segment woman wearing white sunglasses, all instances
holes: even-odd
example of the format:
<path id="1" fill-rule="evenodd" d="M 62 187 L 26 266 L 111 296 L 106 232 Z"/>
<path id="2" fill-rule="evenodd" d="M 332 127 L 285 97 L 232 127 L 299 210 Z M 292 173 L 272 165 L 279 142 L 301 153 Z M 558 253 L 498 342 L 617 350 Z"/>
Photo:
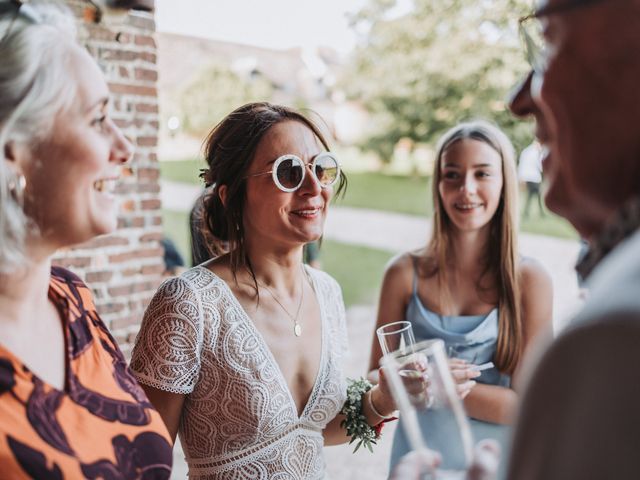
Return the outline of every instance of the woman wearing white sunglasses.
<path id="1" fill-rule="evenodd" d="M 339 285 L 325 273 L 302 265 L 302 246 L 320 238 L 331 197 L 345 188 L 347 182 L 319 129 L 312 122 L 293 109 L 264 103 L 254 103 L 238 108 L 213 129 L 206 142 L 206 183 L 215 186 L 205 202 L 205 224 L 213 236 L 229 243 L 230 253 L 193 268 L 181 276 L 163 284 L 149 306 L 133 354 L 132 367 L 174 438 L 179 431 L 189 466 L 189 478 L 266 478 L 311 479 L 324 478 L 323 445 L 349 441 L 345 427 L 365 432 L 365 440 L 375 438 L 376 428 L 394 408 L 385 388 L 358 385 L 347 387 L 340 362 L 347 349 L 344 305 Z M 353 412 L 364 413 L 367 425 L 357 425 Z M 351 413 L 348 422 L 339 412 L 345 408 Z"/>

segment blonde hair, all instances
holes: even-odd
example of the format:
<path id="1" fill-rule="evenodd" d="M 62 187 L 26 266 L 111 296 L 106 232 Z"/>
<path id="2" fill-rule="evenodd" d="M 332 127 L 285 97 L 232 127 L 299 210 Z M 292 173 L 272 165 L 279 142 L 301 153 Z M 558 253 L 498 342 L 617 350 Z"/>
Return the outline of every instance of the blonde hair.
<path id="1" fill-rule="evenodd" d="M 27 261 L 24 249 L 24 242 L 27 232 L 35 227 L 24 214 L 20 200 L 12 192 L 11 185 L 17 183 L 16 174 L 10 166 L 6 154 L 8 146 L 12 143 L 34 146 L 48 136 L 57 115 L 70 105 L 75 95 L 76 85 L 69 73 L 70 45 L 75 45 L 75 22 L 68 9 L 62 5 L 51 2 L 31 1 L 4 13 L 0 17 L 0 114 L 0 273 L 10 273 Z"/>
<path id="2" fill-rule="evenodd" d="M 517 260 L 517 230 L 518 226 L 517 181 L 514 149 L 508 137 L 496 126 L 486 121 L 479 120 L 459 124 L 444 134 L 438 144 L 434 169 L 432 188 L 434 211 L 432 236 L 426 251 L 428 274 L 437 276 L 444 305 L 449 305 L 451 298 L 447 281 L 447 260 L 450 256 L 452 229 L 450 220 L 444 208 L 438 187 L 441 180 L 441 166 L 442 158 L 447 149 L 460 140 L 469 139 L 485 143 L 495 150 L 501 157 L 503 184 L 501 198 L 497 209 L 491 221 L 486 264 L 482 277 L 488 274 L 495 278 L 498 295 L 499 318 L 497 346 L 494 361 L 500 371 L 513 373 L 520 359 L 523 340 Z"/>

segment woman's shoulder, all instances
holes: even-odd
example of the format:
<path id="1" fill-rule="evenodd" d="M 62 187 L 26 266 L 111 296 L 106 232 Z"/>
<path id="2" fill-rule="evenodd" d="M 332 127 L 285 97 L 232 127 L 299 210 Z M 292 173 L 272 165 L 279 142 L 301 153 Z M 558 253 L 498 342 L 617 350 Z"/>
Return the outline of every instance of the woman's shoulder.
<path id="1" fill-rule="evenodd" d="M 523 257 L 519 258 L 519 285 L 521 293 L 525 300 L 529 297 L 534 296 L 551 294 L 552 290 L 552 281 L 551 276 L 547 269 L 537 260 L 531 257 Z"/>
<path id="2" fill-rule="evenodd" d="M 168 278 L 162 282 L 155 294 L 154 301 L 171 302 L 175 302 L 194 301 L 202 298 L 207 291 L 215 290 L 219 292 L 219 296 L 224 297 L 228 296 L 230 292 L 226 286 L 226 282 L 212 271 L 202 266 L 197 266 L 187 270 L 178 276 Z"/>
<path id="3" fill-rule="evenodd" d="M 532 257 L 521 256 L 519 259 L 518 266 L 519 269 L 521 286 L 527 286 L 528 284 L 540 282 L 546 282 L 551 283 L 551 276 L 547 269 L 536 259 Z"/>
<path id="4" fill-rule="evenodd" d="M 304 268 L 309 278 L 313 283 L 316 286 L 324 290 L 334 291 L 337 290 L 342 290 L 337 280 L 328 273 L 324 271 L 310 266 L 305 264 Z"/>
<path id="5" fill-rule="evenodd" d="M 406 281 L 412 282 L 417 272 L 421 277 L 421 275 L 426 259 L 422 250 L 417 250 L 415 251 L 408 251 L 396 255 L 389 260 L 385 268 L 385 281 L 394 281 L 392 282 L 402 281 L 406 283 Z"/>

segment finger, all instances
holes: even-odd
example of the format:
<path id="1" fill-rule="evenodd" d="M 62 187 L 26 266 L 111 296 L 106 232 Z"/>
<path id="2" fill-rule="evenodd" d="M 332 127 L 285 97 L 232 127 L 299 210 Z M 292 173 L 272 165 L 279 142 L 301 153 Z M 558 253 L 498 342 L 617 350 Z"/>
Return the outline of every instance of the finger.
<path id="1" fill-rule="evenodd" d="M 473 370 L 467 368 L 462 370 L 452 370 L 451 372 L 454 379 L 457 383 L 462 383 L 474 378 L 476 378 L 481 375 L 481 372 Z"/>
<path id="2" fill-rule="evenodd" d="M 427 449 L 423 449 L 418 451 L 413 451 L 404 456 L 400 461 L 391 474 L 390 479 L 395 480 L 421 480 L 423 474 L 429 472 L 433 472 L 441 462 L 441 458 L 438 453 Z"/>
<path id="3" fill-rule="evenodd" d="M 461 384 L 457 384 L 457 391 L 459 396 L 463 399 L 466 397 L 475 386 L 476 382 L 472 380 L 469 381 Z"/>
<path id="4" fill-rule="evenodd" d="M 476 444 L 474 451 L 474 458 L 467 475 L 467 480 L 491 480 L 495 478 L 498 470 L 500 458 L 500 446 L 497 441 L 490 439 L 484 439 Z"/>
<path id="5" fill-rule="evenodd" d="M 450 367 L 459 366 L 463 367 L 467 365 L 468 365 L 468 361 L 463 359 L 457 358 L 451 358 L 450 357 L 449 362 Z"/>

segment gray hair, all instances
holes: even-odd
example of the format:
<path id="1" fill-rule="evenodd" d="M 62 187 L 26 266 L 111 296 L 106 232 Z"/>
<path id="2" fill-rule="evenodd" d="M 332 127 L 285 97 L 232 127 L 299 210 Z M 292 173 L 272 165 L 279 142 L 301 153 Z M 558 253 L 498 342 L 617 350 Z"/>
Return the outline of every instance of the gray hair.
<path id="1" fill-rule="evenodd" d="M 31 1 L 20 6 L 12 1 L 13 7 L 3 0 L 0 18 L 0 118 L 0 273 L 9 273 L 26 262 L 25 249 L 25 239 L 28 232 L 36 227 L 25 215 L 19 198 L 12 194 L 10 185 L 16 183 L 15 173 L 6 157 L 8 144 L 21 144 L 32 148 L 48 137 L 57 115 L 69 108 L 75 95 L 77 86 L 68 72 L 72 48 L 76 41 L 75 21 L 69 10 L 61 4 L 41 1 Z"/>

